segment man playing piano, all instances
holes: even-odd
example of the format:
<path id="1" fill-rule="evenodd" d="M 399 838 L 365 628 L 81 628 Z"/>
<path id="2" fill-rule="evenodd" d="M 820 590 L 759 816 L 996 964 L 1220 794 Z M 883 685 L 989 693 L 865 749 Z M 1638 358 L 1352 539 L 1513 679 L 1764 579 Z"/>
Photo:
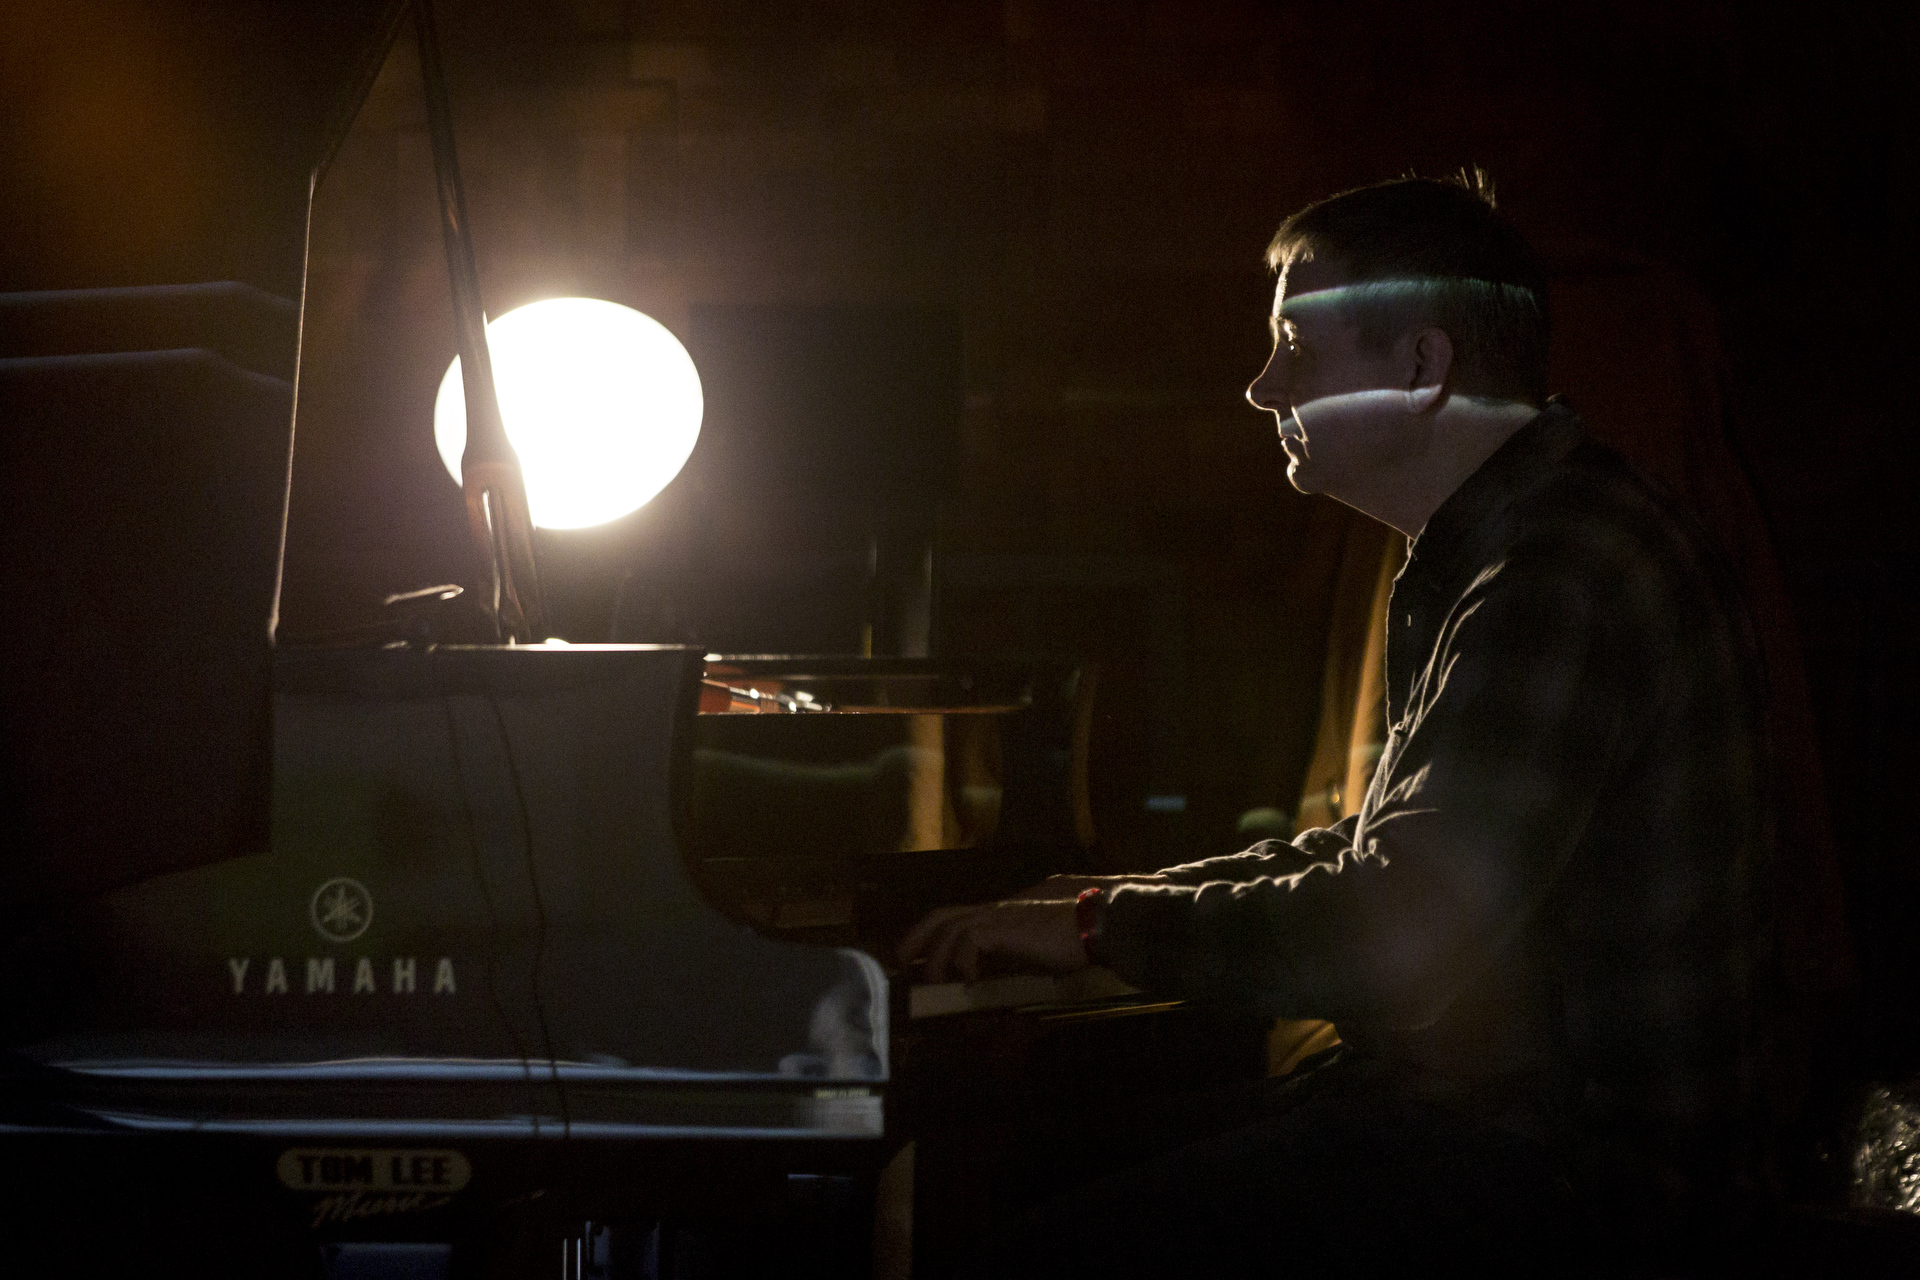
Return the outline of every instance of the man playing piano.
<path id="1" fill-rule="evenodd" d="M 1544 272 L 1478 178 L 1405 179 L 1341 194 L 1287 218 L 1272 243 L 1274 353 L 1247 396 L 1275 416 L 1295 487 L 1340 499 L 1412 540 L 1388 613 L 1386 748 L 1360 810 L 1330 828 L 1146 876 L 1050 880 L 1009 901 L 935 911 L 901 945 L 932 983 L 1008 966 L 1062 972 L 1101 963 L 1150 993 L 1338 1024 L 1346 1049 L 1149 1157 L 1062 1192 L 1036 1219 L 1000 1234 L 984 1274 L 1251 1274 L 1330 1264 L 1356 1271 L 1434 1263 L 1565 1265 L 1591 1248 L 1666 1261 L 1725 1249 L 1757 1204 L 1752 1144 L 1753 980 L 1764 923 L 1756 661 L 1743 611 L 1708 540 L 1670 496 L 1590 438 L 1565 404 L 1548 398 Z M 1126 1129 L 1137 1116 L 1086 1116 L 1088 1133 Z"/>

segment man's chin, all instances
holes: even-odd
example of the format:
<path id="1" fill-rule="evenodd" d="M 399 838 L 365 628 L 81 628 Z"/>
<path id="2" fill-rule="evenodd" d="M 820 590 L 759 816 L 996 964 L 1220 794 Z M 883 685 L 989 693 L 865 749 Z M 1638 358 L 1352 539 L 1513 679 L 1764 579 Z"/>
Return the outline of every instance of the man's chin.
<path id="1" fill-rule="evenodd" d="M 1322 492 L 1313 482 L 1311 464 L 1300 459 L 1290 457 L 1287 470 L 1287 476 L 1292 486 L 1303 494 L 1314 495 Z"/>

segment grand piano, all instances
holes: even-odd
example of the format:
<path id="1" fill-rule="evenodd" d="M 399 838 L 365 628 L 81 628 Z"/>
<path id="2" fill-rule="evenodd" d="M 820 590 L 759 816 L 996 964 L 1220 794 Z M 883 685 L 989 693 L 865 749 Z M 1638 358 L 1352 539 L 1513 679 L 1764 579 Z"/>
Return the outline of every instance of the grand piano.
<path id="1" fill-rule="evenodd" d="M 1259 1070 L 1258 1042 L 1143 998 L 1102 995 L 1036 1012 L 919 1019 L 890 946 L 920 912 L 1087 866 L 1090 673 L 1071 664 L 722 656 L 680 646 L 451 645 L 430 619 L 323 645 L 274 644 L 299 356 L 300 231 L 316 181 L 407 7 L 364 5 L 156 8 L 179 81 L 274 122 L 225 159 L 236 199 L 199 247 L 108 246 L 90 258 L 48 231 L 42 272 L 0 299 L 0 400 L 7 414 L 0 572 L 12 611 L 0 681 L 10 853 L 0 879 L 6 974 L 0 1152 L 8 1270 L 127 1274 L 174 1264 L 203 1274 L 672 1276 L 908 1274 L 902 1220 L 916 1209 L 922 1259 L 954 1246 L 987 1212 L 977 1177 L 1033 1108 Z"/>

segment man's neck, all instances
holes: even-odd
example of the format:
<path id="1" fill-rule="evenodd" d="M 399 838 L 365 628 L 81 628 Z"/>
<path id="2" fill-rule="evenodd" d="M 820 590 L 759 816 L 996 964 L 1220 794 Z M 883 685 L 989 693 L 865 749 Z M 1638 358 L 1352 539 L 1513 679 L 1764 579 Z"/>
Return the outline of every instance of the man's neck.
<path id="1" fill-rule="evenodd" d="M 1417 538 L 1435 512 L 1511 437 L 1541 412 L 1526 403 L 1485 400 L 1450 394 L 1431 414 L 1425 448 L 1412 452 L 1397 465 L 1372 475 L 1366 492 L 1332 495 L 1412 538 Z"/>

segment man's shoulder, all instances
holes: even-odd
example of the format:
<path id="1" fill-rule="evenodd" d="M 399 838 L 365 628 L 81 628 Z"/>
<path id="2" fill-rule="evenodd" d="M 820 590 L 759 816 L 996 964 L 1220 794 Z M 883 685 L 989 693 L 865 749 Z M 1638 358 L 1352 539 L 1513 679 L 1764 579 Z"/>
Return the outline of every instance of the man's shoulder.
<path id="1" fill-rule="evenodd" d="M 1513 496 L 1496 529 L 1489 531 L 1497 540 L 1565 555 L 1568 569 L 1655 571 L 1663 567 L 1693 575 L 1717 555 L 1717 549 L 1683 499 L 1662 483 L 1637 469 L 1620 452 L 1584 433 Z"/>
<path id="2" fill-rule="evenodd" d="M 1505 593 L 1559 602 L 1559 606 L 1589 620 L 1592 642 L 1610 636 L 1636 650 L 1661 649 L 1704 626 L 1711 630 L 1731 625 L 1738 608 L 1722 553 L 1677 494 L 1632 466 L 1620 453 L 1579 430 L 1535 466 L 1482 529 L 1475 559 L 1486 584 L 1502 578 Z"/>

